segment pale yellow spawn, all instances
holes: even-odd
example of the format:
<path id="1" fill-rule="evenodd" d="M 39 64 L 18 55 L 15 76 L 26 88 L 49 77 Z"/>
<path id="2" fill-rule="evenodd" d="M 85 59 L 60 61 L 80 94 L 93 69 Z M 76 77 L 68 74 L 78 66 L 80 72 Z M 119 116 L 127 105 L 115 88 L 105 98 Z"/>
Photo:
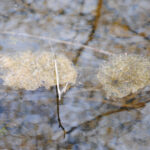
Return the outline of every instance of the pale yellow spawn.
<path id="1" fill-rule="evenodd" d="M 99 71 L 97 76 L 105 92 L 107 98 L 115 99 L 116 98 L 122 98 L 129 95 L 130 94 L 135 93 L 147 86 L 150 85 L 150 60 L 147 58 L 146 57 L 134 54 L 128 54 L 130 55 L 124 54 L 120 54 L 122 55 L 115 55 L 109 58 L 108 62 L 106 62 L 101 65 L 100 66 Z"/>
<path id="2" fill-rule="evenodd" d="M 3 54 L 0 55 L 0 67 L 2 71 L 2 73 L 0 76 L 3 80 L 4 81 L 4 85 L 17 89 L 35 90 L 38 88 L 43 86 L 47 89 L 57 84 L 56 78 L 55 67 L 54 58 L 54 54 L 48 51 L 39 51 L 35 52 L 31 51 L 23 51 L 25 52 L 14 53 L 13 55 Z M 65 85 L 66 83 L 75 84 L 77 75 L 77 73 L 70 60 L 63 55 L 59 54 L 59 56 L 57 53 L 56 58 L 58 71 L 59 79 L 59 84 L 61 85 Z"/>

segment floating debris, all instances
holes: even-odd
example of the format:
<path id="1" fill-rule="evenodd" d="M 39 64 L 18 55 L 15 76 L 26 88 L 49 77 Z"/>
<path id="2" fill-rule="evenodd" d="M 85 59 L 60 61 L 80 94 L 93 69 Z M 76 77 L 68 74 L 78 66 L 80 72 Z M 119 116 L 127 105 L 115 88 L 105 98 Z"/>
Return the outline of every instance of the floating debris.
<path id="1" fill-rule="evenodd" d="M 0 57 L 0 65 L 2 72 L 0 76 L 0 78 L 2 78 L 4 82 L 3 84 L 10 87 L 17 89 L 35 90 L 40 87 L 44 87 L 47 89 L 57 84 L 55 71 L 54 54 L 50 52 L 46 51 L 39 51 L 35 52 L 31 51 L 22 51 L 24 52 L 20 52 L 13 54 L 10 55 L 6 54 L 1 54 Z M 72 64 L 72 62 L 63 55 L 57 54 L 56 57 L 58 71 L 59 77 L 59 84 L 64 86 L 66 83 L 75 84 L 77 75 L 77 73 L 75 69 Z"/>
<path id="2" fill-rule="evenodd" d="M 150 61 L 148 58 L 134 54 L 126 55 L 128 54 L 123 54 L 119 55 L 115 55 L 109 58 L 109 61 L 104 63 L 101 65 L 97 76 L 99 80 L 102 85 L 104 92 L 105 90 L 106 98 L 111 99 L 122 98 L 127 96 L 133 93 L 135 93 L 142 89 L 150 84 Z"/>

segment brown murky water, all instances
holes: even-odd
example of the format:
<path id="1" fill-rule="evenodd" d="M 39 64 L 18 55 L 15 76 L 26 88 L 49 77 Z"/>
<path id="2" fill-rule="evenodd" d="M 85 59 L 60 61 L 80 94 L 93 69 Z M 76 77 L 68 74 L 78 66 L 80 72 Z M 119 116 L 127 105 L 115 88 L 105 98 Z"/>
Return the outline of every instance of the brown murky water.
<path id="1" fill-rule="evenodd" d="M 149 87 L 146 87 L 134 100 L 128 101 L 128 105 L 117 105 L 105 99 L 98 80 L 97 76 L 99 65 L 108 59 L 112 54 L 123 53 L 131 53 L 150 56 L 150 0 L 82 0 L 24 0 L 0 0 L 0 53 L 18 52 L 30 50 L 32 51 L 45 50 L 51 51 L 49 41 L 50 39 L 55 53 L 62 53 L 70 59 L 78 72 L 78 76 L 76 84 L 69 89 L 62 97 L 61 103 L 59 107 L 61 121 L 66 131 L 66 138 L 63 137 L 63 132 L 59 125 L 57 118 L 57 98 L 56 87 L 52 87 L 50 91 L 42 87 L 34 91 L 19 90 L 15 90 L 9 87 L 4 86 L 1 79 L 0 94 L 0 149 L 17 150 L 110 150 L 150 150 L 150 120 Z"/>

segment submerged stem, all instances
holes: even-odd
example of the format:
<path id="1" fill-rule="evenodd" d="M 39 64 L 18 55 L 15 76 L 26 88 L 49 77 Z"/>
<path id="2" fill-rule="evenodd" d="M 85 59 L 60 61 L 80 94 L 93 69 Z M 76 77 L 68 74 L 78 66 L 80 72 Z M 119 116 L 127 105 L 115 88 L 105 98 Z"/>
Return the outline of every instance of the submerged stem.
<path id="1" fill-rule="evenodd" d="M 57 114 L 59 126 L 63 131 L 64 133 L 64 139 L 66 134 L 66 133 L 65 129 L 62 124 L 61 122 L 59 108 L 59 100 L 60 102 L 59 98 L 58 89 L 57 90 L 58 87 L 56 85 L 56 90 L 57 96 L 56 101 L 57 99 Z"/>

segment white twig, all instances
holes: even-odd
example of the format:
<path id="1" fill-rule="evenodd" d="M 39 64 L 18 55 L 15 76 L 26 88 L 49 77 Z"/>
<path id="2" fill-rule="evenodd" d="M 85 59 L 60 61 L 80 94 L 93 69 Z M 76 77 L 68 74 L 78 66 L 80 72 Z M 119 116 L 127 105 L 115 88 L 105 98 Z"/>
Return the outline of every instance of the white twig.
<path id="1" fill-rule="evenodd" d="M 58 71 L 56 57 L 54 60 L 55 64 L 55 68 L 56 78 L 57 87 L 58 95 L 59 98 L 57 99 L 61 100 L 61 94 L 62 94 L 60 90 L 59 77 Z"/>
<path id="2" fill-rule="evenodd" d="M 68 81 L 65 86 L 61 91 L 60 88 L 59 76 L 57 64 L 56 55 L 55 54 L 50 40 L 49 40 L 51 51 L 52 51 L 54 56 L 53 55 L 54 61 L 55 71 L 56 79 L 56 83 L 58 95 L 58 99 L 61 100 L 61 97 L 63 93 L 65 93 L 68 85 Z"/>
<path id="3" fill-rule="evenodd" d="M 68 81 L 63 89 L 62 88 L 61 94 L 65 93 L 68 85 Z"/>
<path id="4" fill-rule="evenodd" d="M 56 79 L 56 83 L 58 95 L 58 99 L 61 100 L 61 93 L 60 89 L 59 78 L 58 69 L 57 65 L 56 56 L 53 49 L 52 44 L 50 39 L 49 41 L 50 47 L 53 54 L 54 61 L 55 71 Z"/>
<path id="5" fill-rule="evenodd" d="M 75 42 L 71 42 L 63 40 L 53 39 L 55 38 L 50 38 L 45 36 L 33 35 L 25 33 L 18 33 L 6 31 L 0 31 L 0 34 L 2 34 L 16 36 L 22 36 L 30 38 L 33 38 L 41 40 L 48 40 L 48 41 L 50 40 L 54 42 L 61 43 L 74 46 L 78 46 L 82 47 L 86 49 L 86 48 L 89 49 L 90 49 L 96 52 L 102 53 L 106 55 L 110 55 L 108 56 L 113 55 L 114 55 L 113 53 L 106 51 L 95 48 L 85 45 L 84 45 L 80 43 Z"/>

